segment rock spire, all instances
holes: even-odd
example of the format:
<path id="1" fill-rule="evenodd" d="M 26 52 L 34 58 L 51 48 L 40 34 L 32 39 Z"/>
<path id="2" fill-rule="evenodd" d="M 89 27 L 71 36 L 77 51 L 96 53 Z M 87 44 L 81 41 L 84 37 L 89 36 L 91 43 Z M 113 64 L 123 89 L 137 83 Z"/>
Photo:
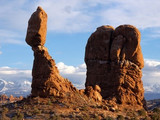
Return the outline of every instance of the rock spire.
<path id="1" fill-rule="evenodd" d="M 44 10 L 40 7 L 38 7 L 36 11 L 32 14 L 31 18 L 29 19 L 27 32 L 26 39 L 27 44 L 31 46 L 34 53 L 34 61 L 33 65 L 32 74 L 33 78 L 32 79 L 32 83 L 31 88 L 32 86 L 32 90 L 31 92 L 32 96 L 38 96 L 43 97 L 54 96 L 63 97 L 67 92 L 71 92 L 77 90 L 73 86 L 70 81 L 60 76 L 59 72 L 56 66 L 55 62 L 49 54 L 47 48 L 45 47 L 44 46 L 46 40 L 47 26 L 47 15 Z"/>

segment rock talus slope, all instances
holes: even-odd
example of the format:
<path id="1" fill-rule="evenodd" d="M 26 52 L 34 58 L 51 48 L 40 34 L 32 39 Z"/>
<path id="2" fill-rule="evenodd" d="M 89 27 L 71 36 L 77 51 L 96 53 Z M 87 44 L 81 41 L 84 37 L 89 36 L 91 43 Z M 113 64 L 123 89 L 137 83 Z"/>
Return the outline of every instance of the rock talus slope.
<path id="1" fill-rule="evenodd" d="M 104 99 L 115 99 L 117 103 L 125 104 L 138 105 L 142 106 L 145 105 L 143 84 L 141 79 L 142 75 L 142 73 L 141 69 L 142 69 L 144 65 L 143 56 L 141 51 L 140 40 L 140 33 L 136 27 L 129 25 L 121 25 L 115 29 L 111 26 L 102 26 L 98 28 L 97 29 L 90 37 L 86 46 L 85 56 L 85 60 L 87 67 L 87 76 L 85 86 L 92 86 L 99 85 L 101 89 L 101 94 Z"/>
<path id="2" fill-rule="evenodd" d="M 76 89 L 68 80 L 60 76 L 59 72 L 56 66 L 55 62 L 49 54 L 47 48 L 45 47 L 44 46 L 46 40 L 47 26 L 47 15 L 44 10 L 40 7 L 38 7 L 36 12 L 33 13 L 28 23 L 28 28 L 26 38 L 26 42 L 31 46 L 34 53 L 34 62 L 32 72 L 32 77 L 33 75 L 32 82 L 32 92 L 31 90 L 32 96 L 35 96 L 46 97 L 51 96 L 59 96 L 63 97 L 65 93 L 75 91 Z"/>

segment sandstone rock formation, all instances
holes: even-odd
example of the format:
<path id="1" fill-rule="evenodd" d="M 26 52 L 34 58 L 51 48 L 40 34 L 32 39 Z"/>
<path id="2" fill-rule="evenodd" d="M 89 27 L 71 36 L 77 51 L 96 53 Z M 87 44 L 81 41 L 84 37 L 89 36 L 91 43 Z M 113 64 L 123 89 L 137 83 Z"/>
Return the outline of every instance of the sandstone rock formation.
<path id="1" fill-rule="evenodd" d="M 86 87 L 90 86 L 94 87 L 95 85 L 99 85 L 101 89 L 101 94 L 104 99 L 109 99 L 111 100 L 116 99 L 116 103 L 127 104 L 138 105 L 142 106 L 145 105 L 143 84 L 141 79 L 142 75 L 142 73 L 141 69 L 142 69 L 144 65 L 143 56 L 141 51 L 140 40 L 140 33 L 136 27 L 129 25 L 121 25 L 115 29 L 111 26 L 102 26 L 98 28 L 97 29 L 90 37 L 86 46 L 85 59 L 85 60 L 87 67 L 87 76 L 85 85 Z"/>
<path id="2" fill-rule="evenodd" d="M 26 42 L 31 46 L 33 51 L 34 51 L 34 62 L 32 72 L 33 79 L 32 77 L 32 92 L 31 90 L 32 96 L 35 96 L 46 97 L 51 96 L 59 96 L 63 97 L 65 93 L 69 92 L 76 91 L 76 89 L 68 80 L 61 77 L 57 68 L 55 62 L 49 54 L 47 48 L 45 47 L 44 46 L 46 40 L 47 22 L 47 15 L 43 9 L 39 7 L 38 7 L 36 12 L 33 13 L 28 23 L 28 28 L 26 38 Z"/>
<path id="3" fill-rule="evenodd" d="M 91 86 L 87 86 L 85 90 L 85 94 L 90 98 L 94 99 L 95 101 L 100 102 L 102 101 L 102 97 L 100 93 L 101 92 L 101 88 L 97 85 L 95 85 L 94 88 Z"/>
<path id="4" fill-rule="evenodd" d="M 44 10 L 40 7 L 39 6 L 35 12 L 34 12 L 29 20 L 28 25 L 27 33 L 26 37 L 26 41 L 30 46 L 35 47 L 39 45 L 43 45 L 42 46 L 44 45 L 46 40 L 47 26 L 47 15 Z"/>

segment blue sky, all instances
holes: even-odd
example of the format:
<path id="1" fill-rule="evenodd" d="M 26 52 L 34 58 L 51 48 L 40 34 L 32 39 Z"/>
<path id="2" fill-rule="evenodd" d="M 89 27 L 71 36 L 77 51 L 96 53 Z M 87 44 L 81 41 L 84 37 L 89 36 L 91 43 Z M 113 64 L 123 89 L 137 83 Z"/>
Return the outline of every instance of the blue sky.
<path id="1" fill-rule="evenodd" d="M 160 77 L 160 67 L 156 67 L 160 65 L 160 57 L 159 53 L 160 49 L 160 6 L 160 0 L 66 0 L 34 0 L 36 1 L 28 0 L 0 0 L 0 68 L 7 66 L 12 70 L 31 70 L 33 61 L 33 53 L 30 47 L 25 43 L 25 39 L 28 21 L 31 15 L 36 9 L 39 5 L 45 10 L 48 15 L 48 27 L 47 40 L 45 45 L 48 49 L 50 54 L 57 63 L 61 73 L 65 76 L 71 78 L 71 81 L 74 81 L 73 78 L 85 82 L 85 72 L 84 58 L 85 46 L 89 37 L 96 29 L 98 27 L 102 25 L 110 25 L 114 27 L 117 27 L 122 24 L 130 24 L 136 26 L 141 32 L 141 45 L 146 67 L 144 68 L 144 84 L 156 83 L 160 83 L 158 80 Z M 147 74 L 154 71 L 152 70 L 156 71 L 156 75 L 145 76 Z M 153 80 L 146 78 L 154 78 L 156 82 Z M 0 78 L 4 78 L 2 73 Z M 84 73 L 80 73 L 83 71 Z"/>

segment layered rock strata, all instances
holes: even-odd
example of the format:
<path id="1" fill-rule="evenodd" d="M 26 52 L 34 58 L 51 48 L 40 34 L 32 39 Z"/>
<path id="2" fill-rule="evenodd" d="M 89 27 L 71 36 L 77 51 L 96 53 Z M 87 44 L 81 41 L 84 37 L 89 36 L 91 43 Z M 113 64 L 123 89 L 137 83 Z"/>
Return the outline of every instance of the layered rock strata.
<path id="1" fill-rule="evenodd" d="M 85 56 L 85 60 L 87 67 L 87 76 L 85 86 L 92 86 L 99 85 L 101 89 L 101 94 L 104 99 L 111 99 L 109 100 L 116 99 L 116 103 L 127 104 L 138 105 L 142 106 L 145 105 L 143 84 L 141 79 L 142 75 L 142 73 L 141 69 L 142 69 L 144 65 L 143 56 L 141 51 L 140 40 L 140 33 L 136 27 L 129 25 L 121 25 L 115 29 L 111 26 L 102 26 L 98 28 L 97 29 L 90 37 L 86 46 Z"/>
<path id="2" fill-rule="evenodd" d="M 28 24 L 28 28 L 27 32 L 26 39 L 27 44 L 31 46 L 34 53 L 34 60 L 32 72 L 32 77 L 33 75 L 32 82 L 32 86 L 31 84 L 32 89 L 31 94 L 32 92 L 32 96 L 38 96 L 43 97 L 54 96 L 63 97 L 65 94 L 66 93 L 74 91 L 76 91 L 76 89 L 68 80 L 61 77 L 57 68 L 55 62 L 49 54 L 47 48 L 45 47 L 44 46 L 46 40 L 47 26 L 47 15 L 44 10 L 40 7 L 38 7 L 36 12 L 34 12 L 29 20 Z"/>

